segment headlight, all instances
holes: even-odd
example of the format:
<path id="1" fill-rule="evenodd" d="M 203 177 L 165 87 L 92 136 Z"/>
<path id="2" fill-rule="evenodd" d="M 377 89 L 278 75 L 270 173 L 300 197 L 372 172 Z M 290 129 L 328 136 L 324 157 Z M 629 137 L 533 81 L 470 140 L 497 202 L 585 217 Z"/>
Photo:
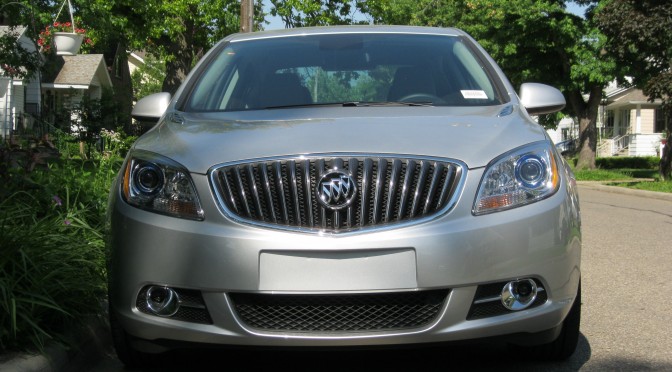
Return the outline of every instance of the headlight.
<path id="1" fill-rule="evenodd" d="M 559 174 L 554 152 L 547 142 L 540 142 L 516 149 L 495 159 L 487 166 L 481 181 L 473 209 L 475 215 L 485 214 L 517 207 L 538 201 L 553 195 L 558 190 L 559 182 Z"/>
<path id="2" fill-rule="evenodd" d="M 122 193 L 125 201 L 133 206 L 150 211 L 177 217 L 198 220 L 203 220 L 203 213 L 195 187 L 188 171 L 182 166 L 171 160 L 152 153 L 138 151 L 132 154 L 127 161 L 124 171 L 122 183 Z"/>

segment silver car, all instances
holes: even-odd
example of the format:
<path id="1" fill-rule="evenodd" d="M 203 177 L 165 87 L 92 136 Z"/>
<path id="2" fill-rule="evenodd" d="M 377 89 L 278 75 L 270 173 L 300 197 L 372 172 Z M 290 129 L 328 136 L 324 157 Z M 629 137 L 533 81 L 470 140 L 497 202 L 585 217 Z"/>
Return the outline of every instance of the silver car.
<path id="1" fill-rule="evenodd" d="M 470 36 L 457 29 L 369 26 L 285 30 L 232 35 L 221 41 L 201 60 L 173 97 L 163 92 L 139 101 L 133 115 L 157 124 L 134 144 L 110 194 L 109 221 L 110 268 L 109 275 L 110 317 L 117 354 L 128 365 L 142 364 L 147 356 L 184 346 L 344 347 L 410 345 L 492 338 L 530 349 L 530 355 L 548 359 L 565 359 L 573 353 L 579 336 L 581 239 L 579 207 L 574 176 L 541 126 L 529 116 L 562 110 L 566 101 L 557 89 L 537 83 L 522 84 L 518 95 L 496 64 Z"/>

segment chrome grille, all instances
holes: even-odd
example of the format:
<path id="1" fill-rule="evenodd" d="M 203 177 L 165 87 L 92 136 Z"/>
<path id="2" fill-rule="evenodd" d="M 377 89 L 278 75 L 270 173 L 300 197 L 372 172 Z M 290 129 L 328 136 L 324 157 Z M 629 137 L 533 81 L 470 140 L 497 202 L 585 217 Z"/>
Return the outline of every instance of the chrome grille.
<path id="1" fill-rule="evenodd" d="M 348 231 L 381 225 L 411 221 L 432 216 L 447 211 L 452 204 L 462 176 L 463 168 L 459 163 L 436 159 L 426 159 L 406 157 L 372 157 L 350 156 L 329 157 L 325 156 L 282 159 L 264 159 L 243 163 L 224 165 L 212 170 L 211 177 L 213 187 L 224 210 L 238 220 L 263 224 L 269 226 L 308 229 L 332 232 Z M 319 178 L 325 173 L 335 169 L 346 171 L 353 176 L 358 191 L 351 205 L 341 210 L 332 210 L 319 203 L 315 192 Z"/>
<path id="2" fill-rule="evenodd" d="M 438 316 L 449 290 L 433 290 L 427 291 L 367 294 L 327 295 L 250 294 L 246 293 L 230 293 L 229 296 L 240 319 L 250 327 L 270 331 L 311 332 L 366 332 L 417 328 L 430 324 Z"/>

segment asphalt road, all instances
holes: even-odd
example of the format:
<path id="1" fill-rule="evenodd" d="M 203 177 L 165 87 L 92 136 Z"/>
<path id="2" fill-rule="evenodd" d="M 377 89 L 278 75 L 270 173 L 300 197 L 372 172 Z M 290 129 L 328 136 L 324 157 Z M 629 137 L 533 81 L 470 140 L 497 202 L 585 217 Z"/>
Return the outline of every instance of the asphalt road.
<path id="1" fill-rule="evenodd" d="M 672 370 L 672 238 L 672 200 L 657 200 L 644 195 L 631 195 L 607 192 L 582 185 L 579 189 L 583 223 L 583 257 L 582 261 L 583 293 L 581 337 L 578 349 L 571 359 L 562 363 L 544 363 L 529 361 L 529 355 L 513 353 L 502 345 L 475 345 L 413 350 L 350 352 L 237 352 L 203 351 L 179 353 L 166 356 L 171 370 L 246 370 L 365 371 L 379 370 L 392 371 L 484 370 L 525 371 L 616 371 Z M 123 371 L 123 366 L 110 350 L 107 356 L 91 365 L 77 367 L 71 370 L 102 371 Z M 165 366 L 155 370 L 167 370 Z"/>

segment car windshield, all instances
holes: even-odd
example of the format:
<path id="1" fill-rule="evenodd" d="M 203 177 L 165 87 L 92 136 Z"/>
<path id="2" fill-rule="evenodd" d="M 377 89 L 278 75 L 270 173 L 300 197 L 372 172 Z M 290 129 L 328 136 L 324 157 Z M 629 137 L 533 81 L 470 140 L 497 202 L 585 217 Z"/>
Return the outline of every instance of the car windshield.
<path id="1" fill-rule="evenodd" d="M 227 43 L 205 66 L 192 90 L 185 106 L 186 111 L 204 112 L 253 110 L 326 105 L 358 106 L 391 105 L 479 106 L 500 104 L 504 101 L 491 77 L 490 70 L 462 38 L 454 36 L 411 34 L 364 34 L 352 33 L 311 35 L 251 40 Z"/>

